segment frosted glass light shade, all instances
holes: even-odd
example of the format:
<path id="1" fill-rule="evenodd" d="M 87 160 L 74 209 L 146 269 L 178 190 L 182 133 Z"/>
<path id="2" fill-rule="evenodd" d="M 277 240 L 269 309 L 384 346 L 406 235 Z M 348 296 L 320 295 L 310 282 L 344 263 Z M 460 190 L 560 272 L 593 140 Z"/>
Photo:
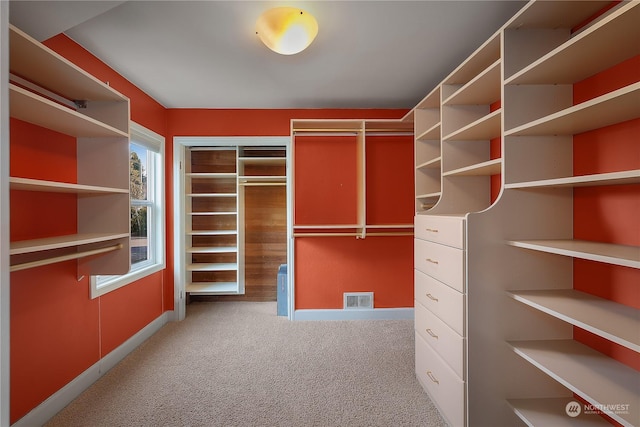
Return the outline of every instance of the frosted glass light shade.
<path id="1" fill-rule="evenodd" d="M 312 15 L 307 12 L 297 8 L 287 7 L 279 7 L 265 11 L 258 19 L 256 25 L 256 32 L 264 44 L 270 49 L 280 54 L 286 55 L 290 55 L 298 53 L 307 48 L 316 37 L 318 30 L 318 25 L 316 20 Z"/>

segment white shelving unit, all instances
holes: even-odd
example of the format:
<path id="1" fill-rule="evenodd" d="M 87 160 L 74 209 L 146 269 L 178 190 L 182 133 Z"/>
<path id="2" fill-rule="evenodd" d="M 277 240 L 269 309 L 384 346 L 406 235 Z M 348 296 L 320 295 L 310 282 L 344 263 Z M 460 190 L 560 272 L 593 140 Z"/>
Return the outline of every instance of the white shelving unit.
<path id="1" fill-rule="evenodd" d="M 77 233 L 56 237 L 44 236 L 32 240 L 12 241 L 10 247 L 12 271 L 35 267 L 69 259 L 78 259 L 78 274 L 124 274 L 130 269 L 129 241 L 129 100 L 108 86 L 15 27 L 10 25 L 9 37 L 11 81 L 9 85 L 9 110 L 12 118 L 76 138 L 77 182 L 72 183 L 26 176 L 10 176 L 10 189 L 19 192 L 40 192 L 77 194 Z M 52 92 L 60 103 L 50 100 Z M 98 257 L 89 255 L 103 254 Z"/>
<path id="2" fill-rule="evenodd" d="M 622 279 L 615 274 L 601 276 L 597 291 L 605 297 L 583 291 L 586 269 L 640 269 L 640 246 L 623 239 L 637 231 L 615 228 L 615 233 L 585 231 L 589 218 L 598 228 L 612 225 L 604 204 L 587 211 L 584 204 L 607 197 L 609 190 L 630 203 L 640 179 L 637 148 L 628 129 L 640 118 L 640 81 L 611 72 L 614 67 L 632 67 L 640 53 L 640 3 L 595 1 L 533 1 L 531 1 L 415 107 L 412 114 L 416 127 L 416 235 L 448 247 L 432 253 L 436 245 L 416 244 L 416 268 L 427 271 L 416 275 L 416 301 L 446 323 L 463 305 L 465 349 L 465 398 L 458 400 L 452 397 L 442 406 L 429 376 L 422 371 L 432 363 L 441 363 L 442 349 L 432 342 L 433 352 L 423 349 L 431 340 L 422 329 L 429 316 L 417 315 L 416 374 L 453 425 L 526 425 L 533 426 L 610 425 L 603 417 L 595 414 L 567 415 L 567 404 L 584 401 L 605 411 L 613 420 L 625 426 L 640 425 L 640 380 L 637 371 L 622 362 L 640 353 L 640 312 L 634 304 L 607 298 L 605 289 L 619 285 Z M 465 249 L 463 303 L 442 280 L 453 247 Z M 623 166 L 609 166 L 609 153 L 602 153 L 603 161 L 584 166 L 588 146 L 606 140 Z M 585 94 L 584 80 L 599 74 L 604 76 L 593 94 Z M 462 225 L 465 246 L 455 246 L 458 226 L 447 225 L 446 219 Z M 445 310 L 423 294 L 448 302 Z M 622 80 L 606 90 L 607 78 Z M 607 357 L 605 348 L 616 347 L 616 352 Z M 495 185 L 497 176 L 502 180 L 497 196 Z M 462 407 L 465 421 L 456 421 Z M 494 148 L 500 138 L 500 154 Z M 430 200 L 435 203 L 423 205 L 420 200 Z"/>
<path id="3" fill-rule="evenodd" d="M 215 295 L 240 294 L 244 292 L 242 242 L 240 224 L 242 224 L 240 214 L 238 176 L 238 147 L 194 147 L 189 150 L 185 160 L 186 165 L 185 176 L 186 189 L 185 196 L 187 209 L 185 254 L 186 262 L 186 282 L 185 291 L 191 295 Z"/>

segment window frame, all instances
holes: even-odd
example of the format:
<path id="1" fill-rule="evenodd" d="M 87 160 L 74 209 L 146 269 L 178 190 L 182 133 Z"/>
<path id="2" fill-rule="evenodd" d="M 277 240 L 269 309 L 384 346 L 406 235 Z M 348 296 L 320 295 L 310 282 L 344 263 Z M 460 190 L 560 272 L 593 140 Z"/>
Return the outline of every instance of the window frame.
<path id="1" fill-rule="evenodd" d="M 106 294 L 164 269 L 166 264 L 165 223 L 165 208 L 163 204 L 165 189 L 165 138 L 158 134 L 134 122 L 130 122 L 130 144 L 140 145 L 157 154 L 152 167 L 152 176 L 147 178 L 153 182 L 152 190 L 148 187 L 146 191 L 154 191 L 148 194 L 152 208 L 152 217 L 148 220 L 151 226 L 148 228 L 149 232 L 151 259 L 139 263 L 126 274 L 109 276 L 90 276 L 90 295 L 92 299 Z M 149 202 L 134 202 L 130 201 L 130 206 L 146 206 Z"/>

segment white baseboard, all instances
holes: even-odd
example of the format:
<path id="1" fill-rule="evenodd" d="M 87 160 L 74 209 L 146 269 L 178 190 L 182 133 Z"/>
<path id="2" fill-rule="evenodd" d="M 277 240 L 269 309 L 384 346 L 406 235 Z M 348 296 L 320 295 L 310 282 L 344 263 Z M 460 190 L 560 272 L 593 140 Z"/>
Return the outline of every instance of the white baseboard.
<path id="1" fill-rule="evenodd" d="M 314 320 L 401 320 L 414 319 L 414 307 L 408 308 L 390 308 L 368 309 L 313 309 L 295 310 L 292 320 L 299 321 Z"/>
<path id="2" fill-rule="evenodd" d="M 94 364 L 40 404 L 15 423 L 11 427 L 30 427 L 44 424 L 56 414 L 70 403 L 102 376 L 167 323 L 173 316 L 173 312 L 165 312 L 125 342 Z"/>

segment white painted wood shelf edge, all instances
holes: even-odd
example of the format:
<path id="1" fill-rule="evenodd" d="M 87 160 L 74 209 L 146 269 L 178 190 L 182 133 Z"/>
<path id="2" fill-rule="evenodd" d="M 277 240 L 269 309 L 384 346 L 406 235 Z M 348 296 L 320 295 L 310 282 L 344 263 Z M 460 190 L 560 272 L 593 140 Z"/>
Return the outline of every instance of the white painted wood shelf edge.
<path id="1" fill-rule="evenodd" d="M 574 340 L 544 340 L 542 341 L 510 341 L 509 343 L 516 353 L 570 390 L 581 396 L 592 405 L 602 405 L 604 412 L 623 425 L 631 427 L 640 424 L 640 391 L 637 386 L 640 382 L 640 372 L 612 359 L 593 349 Z M 626 412 L 608 409 L 617 405 L 626 405 Z"/>
<path id="2" fill-rule="evenodd" d="M 632 350 L 640 353 L 640 310 L 582 292 L 570 289 L 558 290 L 511 291 L 507 294 L 516 300 L 557 318 L 572 324 Z"/>

